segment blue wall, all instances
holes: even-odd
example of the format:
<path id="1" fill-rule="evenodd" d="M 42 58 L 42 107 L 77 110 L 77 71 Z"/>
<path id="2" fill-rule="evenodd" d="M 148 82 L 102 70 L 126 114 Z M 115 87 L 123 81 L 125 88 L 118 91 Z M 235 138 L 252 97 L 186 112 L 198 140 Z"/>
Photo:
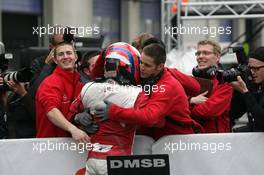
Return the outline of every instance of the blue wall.
<path id="1" fill-rule="evenodd" d="M 1 6 L 0 6 L 3 12 L 10 12 L 23 13 L 40 14 L 42 13 L 42 0 L 0 0 Z"/>

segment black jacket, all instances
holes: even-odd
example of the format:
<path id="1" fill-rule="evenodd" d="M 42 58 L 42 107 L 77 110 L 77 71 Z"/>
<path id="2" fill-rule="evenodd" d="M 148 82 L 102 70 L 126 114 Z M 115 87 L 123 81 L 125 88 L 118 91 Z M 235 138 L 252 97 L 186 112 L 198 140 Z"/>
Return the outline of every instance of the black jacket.
<path id="1" fill-rule="evenodd" d="M 0 108 L 0 139 L 2 139 L 6 138 L 8 133 L 7 130 L 7 124 L 5 118 L 5 113 L 2 108 L 1 110 Z"/>
<path id="2" fill-rule="evenodd" d="M 35 105 L 33 100 L 29 94 L 24 95 L 26 96 L 20 97 L 19 95 L 15 94 L 10 100 L 8 104 L 8 114 L 7 112 L 8 120 L 7 118 L 8 124 L 9 133 L 8 137 L 11 138 L 34 138 L 36 134 L 35 117 Z"/>
<path id="3" fill-rule="evenodd" d="M 252 128 L 250 129 L 253 131 L 259 132 L 264 131 L 264 92 L 263 92 L 256 94 L 249 92 L 242 94 L 235 92 L 232 101 L 232 105 L 231 109 L 230 116 L 234 119 L 240 118 L 245 112 L 248 112 L 249 114 L 249 119 L 250 123 L 249 123 Z"/>

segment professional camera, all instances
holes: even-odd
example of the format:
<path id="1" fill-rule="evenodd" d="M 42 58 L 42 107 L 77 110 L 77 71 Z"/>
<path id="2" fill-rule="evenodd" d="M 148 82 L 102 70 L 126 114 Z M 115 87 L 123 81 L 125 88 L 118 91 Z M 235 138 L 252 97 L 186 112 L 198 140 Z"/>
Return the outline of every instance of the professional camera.
<path id="1" fill-rule="evenodd" d="M 0 76 L 3 77 L 4 83 L 4 85 L 0 87 L 0 90 L 9 90 L 8 86 L 6 84 L 7 81 L 12 80 L 16 82 L 29 82 L 31 79 L 33 75 L 30 68 L 24 68 L 20 70 L 12 72 L 8 72 L 8 64 L 10 59 L 13 59 L 13 55 L 10 53 L 5 53 L 5 48 L 3 43 L 1 41 L 0 43 Z"/>
<path id="2" fill-rule="evenodd" d="M 12 80 L 16 82 L 29 82 L 31 80 L 32 76 L 33 76 L 30 68 L 24 68 L 17 71 L 11 72 L 5 72 L 3 75 L 4 82 L 6 82 Z"/>
<path id="3" fill-rule="evenodd" d="M 237 59 L 238 65 L 237 67 L 227 70 L 219 71 L 221 72 L 221 76 L 218 76 L 219 79 L 218 80 L 222 82 L 227 82 L 229 83 L 237 80 L 237 76 L 241 76 L 242 79 L 247 83 L 252 80 L 251 73 L 247 65 L 248 63 L 248 59 L 246 55 L 242 46 L 238 46 L 234 47 L 230 47 L 229 49 L 229 53 L 235 53 Z"/>
<path id="4" fill-rule="evenodd" d="M 13 55 L 9 53 L 5 53 L 5 47 L 3 43 L 1 41 L 0 43 L 0 73 L 4 72 L 8 69 L 8 65 L 9 59 L 12 59 L 13 57 Z"/>
<path id="5" fill-rule="evenodd" d="M 64 29 L 63 36 L 63 40 L 70 43 L 73 41 L 74 41 L 74 34 L 73 33 L 77 31 L 75 31 L 76 29 L 71 27 L 67 27 L 65 28 Z"/>

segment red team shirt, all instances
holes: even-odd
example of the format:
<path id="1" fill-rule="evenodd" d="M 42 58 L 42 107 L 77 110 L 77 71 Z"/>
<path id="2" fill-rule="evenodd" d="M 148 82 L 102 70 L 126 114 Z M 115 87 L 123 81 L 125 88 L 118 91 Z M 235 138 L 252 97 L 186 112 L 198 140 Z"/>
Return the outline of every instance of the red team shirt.
<path id="1" fill-rule="evenodd" d="M 57 67 L 52 74 L 45 79 L 40 85 L 37 91 L 36 98 L 36 120 L 37 136 L 38 138 L 45 137 L 61 137 L 70 136 L 70 134 L 54 125 L 48 118 L 47 113 L 54 108 L 58 108 L 66 118 L 70 122 L 71 118 L 67 116 L 70 106 L 73 101 L 79 94 L 83 85 L 80 81 L 80 77 L 79 73 L 75 72 L 68 72 L 59 67 Z"/>

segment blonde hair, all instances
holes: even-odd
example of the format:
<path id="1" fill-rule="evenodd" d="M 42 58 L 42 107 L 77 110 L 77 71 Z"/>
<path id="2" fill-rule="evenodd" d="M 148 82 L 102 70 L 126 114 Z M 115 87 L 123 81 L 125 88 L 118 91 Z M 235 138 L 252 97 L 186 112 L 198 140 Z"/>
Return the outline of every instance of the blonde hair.
<path id="1" fill-rule="evenodd" d="M 197 45 L 197 46 L 202 45 L 209 45 L 213 46 L 213 51 L 215 54 L 219 54 L 220 56 L 221 52 L 221 48 L 220 45 L 216 42 L 212 40 L 201 40 L 203 41 L 199 41 Z"/>

